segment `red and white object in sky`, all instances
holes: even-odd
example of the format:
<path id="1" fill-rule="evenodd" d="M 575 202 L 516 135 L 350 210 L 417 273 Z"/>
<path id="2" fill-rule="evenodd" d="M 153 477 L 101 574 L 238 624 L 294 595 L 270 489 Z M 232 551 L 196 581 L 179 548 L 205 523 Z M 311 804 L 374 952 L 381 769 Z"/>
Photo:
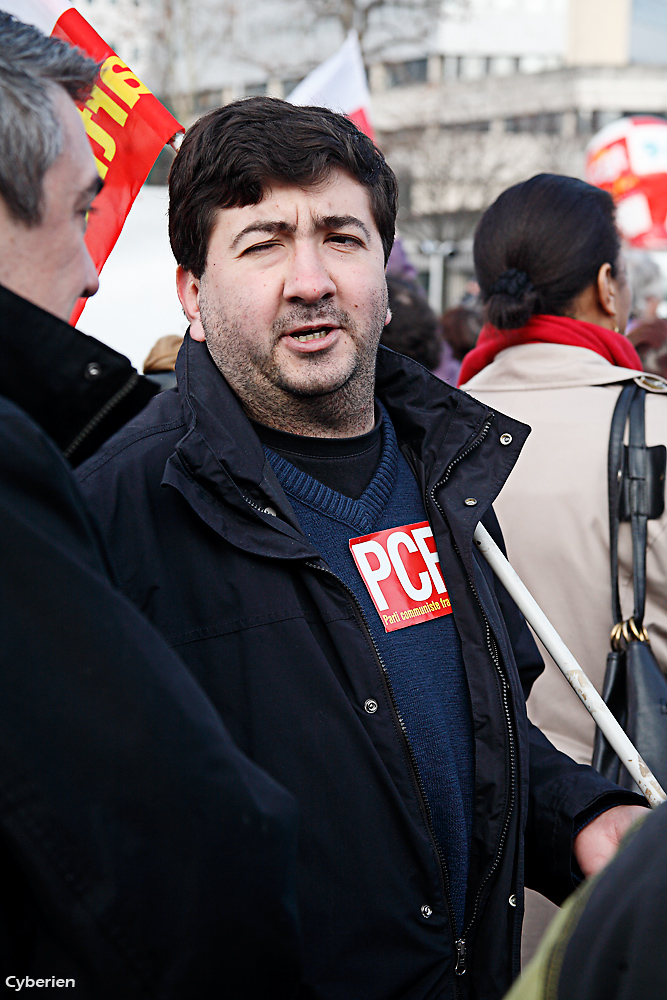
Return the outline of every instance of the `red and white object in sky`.
<path id="1" fill-rule="evenodd" d="M 591 141 L 587 149 L 586 178 L 588 182 L 609 192 L 615 201 L 618 227 L 629 244 L 635 247 L 658 250 L 667 249 L 667 120 L 649 115 L 638 115 L 620 119 L 603 128 Z"/>
<path id="2" fill-rule="evenodd" d="M 344 114 L 354 122 L 361 131 L 374 141 L 374 135 L 370 113 L 370 95 L 358 36 L 355 31 L 350 31 L 344 43 L 336 53 L 317 67 L 290 93 L 287 100 L 296 105 L 311 105 L 323 107 Z"/>
<path id="3" fill-rule="evenodd" d="M 0 8 L 37 27 L 45 34 L 52 35 L 80 48 L 101 64 L 101 71 L 90 99 L 79 109 L 105 186 L 95 202 L 95 211 L 89 219 L 86 241 L 99 274 L 119 236 L 132 204 L 162 149 L 183 127 L 113 51 L 70 3 L 63 0 L 0 0 Z M 69 320 L 76 323 L 86 302 L 80 298 Z"/>

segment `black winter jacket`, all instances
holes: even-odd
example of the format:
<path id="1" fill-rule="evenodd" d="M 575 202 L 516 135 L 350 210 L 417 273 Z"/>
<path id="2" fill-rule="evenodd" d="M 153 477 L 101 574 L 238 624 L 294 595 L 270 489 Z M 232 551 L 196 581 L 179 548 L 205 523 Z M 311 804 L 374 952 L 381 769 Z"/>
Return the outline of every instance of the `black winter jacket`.
<path id="1" fill-rule="evenodd" d="M 126 357 L 0 285 L 0 314 L 2 325 L 2 349 L 0 371 L 0 395 L 8 398 L 30 415 L 49 435 L 74 467 L 96 451 L 102 443 L 139 412 L 159 390 L 159 386 L 137 372 Z"/>
<path id="2" fill-rule="evenodd" d="M 2 995 L 14 996 L 37 980 L 73 979 L 73 995 L 82 1000 L 198 1000 L 224 996 L 251 999 L 292 996 L 299 976 L 299 942 L 293 886 L 296 821 L 294 799 L 236 749 L 206 696 L 157 632 L 113 586 L 104 550 L 69 467 L 43 430 L 5 395 L 0 395 L 0 976 Z M 0 380 L 9 395 L 15 382 L 20 402 L 42 408 L 50 427 L 71 430 L 85 427 L 115 394 L 113 375 L 122 376 L 130 362 L 3 288 L 0 292 Z M 108 363 L 109 380 L 90 402 L 86 365 Z"/>
<path id="3" fill-rule="evenodd" d="M 514 464 L 529 429 L 431 377 L 418 365 L 381 348 L 377 369 L 377 393 L 391 415 L 401 447 L 422 489 L 460 634 L 470 693 L 476 746 L 474 820 L 464 936 L 455 943 L 450 926 L 446 867 L 436 848 L 419 777 L 385 669 L 372 642 L 361 608 L 304 536 L 242 408 L 215 367 L 205 346 L 186 337 L 178 362 L 178 389 L 165 392 L 80 470 L 83 489 L 101 523 L 125 592 L 155 623 L 192 669 L 243 750 L 295 794 L 300 804 L 299 901 L 305 939 L 305 982 L 301 996 L 316 1000 L 429 1000 L 458 996 L 489 1000 L 503 995 L 518 967 L 524 863 L 529 884 L 560 901 L 572 888 L 571 849 L 574 819 L 613 788 L 595 773 L 557 752 L 526 719 L 524 693 L 543 666 L 521 616 L 473 549 L 472 534 L 481 516 L 497 532 L 490 506 Z M 363 710 L 368 698 L 380 706 L 372 715 Z"/>

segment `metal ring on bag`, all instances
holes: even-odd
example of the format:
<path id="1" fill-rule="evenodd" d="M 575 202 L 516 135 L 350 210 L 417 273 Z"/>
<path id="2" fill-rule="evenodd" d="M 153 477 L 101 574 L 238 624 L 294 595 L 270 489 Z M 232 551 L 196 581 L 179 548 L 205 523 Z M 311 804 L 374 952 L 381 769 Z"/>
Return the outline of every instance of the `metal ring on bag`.
<path id="1" fill-rule="evenodd" d="M 650 646 L 650 638 L 645 627 L 639 630 L 632 617 L 626 621 L 616 623 L 613 627 L 610 634 L 610 642 L 612 650 L 617 651 L 622 651 L 625 646 L 632 642 L 637 641 L 643 642 Z"/>
<path id="2" fill-rule="evenodd" d="M 610 636 L 610 642 L 612 650 L 616 651 L 620 651 L 621 647 L 621 642 L 623 623 L 618 621 L 612 628 Z"/>
<path id="3" fill-rule="evenodd" d="M 647 645 L 651 646 L 651 641 L 644 625 L 640 633 L 635 622 L 634 618 L 630 618 L 630 628 L 638 642 L 643 642 L 647 643 Z"/>
<path id="4" fill-rule="evenodd" d="M 634 618 L 630 618 L 628 623 L 631 631 L 637 641 L 643 642 L 650 645 L 650 639 L 645 627 L 642 626 L 641 633 L 633 619 Z"/>
<path id="5" fill-rule="evenodd" d="M 642 641 L 642 637 L 640 632 L 638 630 L 634 618 L 631 617 L 627 622 L 628 628 L 634 640 Z"/>

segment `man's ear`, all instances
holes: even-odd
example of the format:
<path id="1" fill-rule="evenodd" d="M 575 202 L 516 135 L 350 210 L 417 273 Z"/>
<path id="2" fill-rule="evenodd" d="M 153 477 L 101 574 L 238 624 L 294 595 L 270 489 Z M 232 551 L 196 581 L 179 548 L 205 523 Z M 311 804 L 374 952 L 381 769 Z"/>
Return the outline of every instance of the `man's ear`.
<path id="1" fill-rule="evenodd" d="M 392 313 L 390 308 L 387 308 L 387 312 L 384 323 L 384 326 L 387 326 L 391 321 L 392 317 Z"/>
<path id="2" fill-rule="evenodd" d="M 605 263 L 600 267 L 597 278 L 597 295 L 600 307 L 607 316 L 615 317 L 618 309 L 617 297 L 618 291 L 616 282 L 612 274 L 611 263 Z"/>
<path id="3" fill-rule="evenodd" d="M 177 293 L 183 309 L 190 324 L 190 335 L 194 340 L 204 342 L 205 335 L 200 316 L 199 303 L 200 279 L 195 278 L 191 272 L 185 270 L 182 266 L 178 265 L 176 275 Z"/>

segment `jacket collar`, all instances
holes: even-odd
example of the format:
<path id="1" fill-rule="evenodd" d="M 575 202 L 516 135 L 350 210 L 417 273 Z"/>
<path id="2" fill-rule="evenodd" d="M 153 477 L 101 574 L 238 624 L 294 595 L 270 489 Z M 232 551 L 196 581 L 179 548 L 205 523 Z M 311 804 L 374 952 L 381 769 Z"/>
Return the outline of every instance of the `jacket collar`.
<path id="1" fill-rule="evenodd" d="M 193 340 L 187 333 L 177 359 L 176 368 L 178 391 L 181 397 L 186 431 L 166 465 L 162 483 L 175 487 L 210 527 L 231 543 L 262 556 L 295 559 L 319 559 L 319 555 L 303 535 L 291 506 L 265 456 L 262 446 L 238 400 L 215 365 L 205 344 Z M 212 501 L 224 500 L 224 506 Z"/>
<path id="2" fill-rule="evenodd" d="M 150 382 L 137 374 L 127 358 L 0 285 L 0 393 L 29 414 L 51 437 L 63 451 L 74 453 L 73 444 L 80 439 L 73 459 L 80 461 L 136 412 L 143 408 L 157 390 Z M 117 396 L 122 420 L 114 424 L 106 418 Z M 106 433 L 99 435 L 103 423 Z M 132 405 L 127 407 L 131 395 Z"/>
<path id="3" fill-rule="evenodd" d="M 442 478 L 450 464 L 479 432 L 489 419 L 494 420 L 495 414 L 490 408 L 438 379 L 420 365 L 408 358 L 381 347 L 378 354 L 376 369 L 376 393 L 387 409 L 394 425 L 401 446 L 414 463 L 422 464 L 427 473 L 425 486 Z"/>
<path id="4" fill-rule="evenodd" d="M 215 365 L 204 343 L 195 342 L 187 334 L 176 365 L 179 392 L 182 397 L 187 431 L 167 465 L 163 482 L 174 486 L 197 506 L 196 486 L 203 486 L 207 493 L 223 500 L 243 515 L 246 524 L 254 522 L 258 530 L 257 551 L 266 555 L 266 525 L 277 528 L 285 537 L 290 556 L 303 559 L 305 552 L 297 519 L 266 457 L 260 442 L 240 404 Z M 512 467 L 529 429 L 524 425 L 496 413 L 490 407 L 440 381 L 415 362 L 384 348 L 380 348 L 376 372 L 376 393 L 392 418 L 400 445 L 413 465 L 424 490 L 430 489 L 446 475 L 449 467 L 491 423 L 502 417 L 502 430 L 511 430 L 516 440 L 513 447 L 504 449 L 496 464 L 496 476 L 484 476 L 488 483 L 486 498 L 480 497 L 479 513 L 492 502 Z M 212 523 L 210 510 L 205 519 L 227 538 L 231 529 Z M 280 513 L 278 518 L 264 511 L 268 507 Z M 284 544 L 273 554 L 286 556 Z M 308 555 L 317 556 L 309 544 Z"/>
<path id="5" fill-rule="evenodd" d="M 617 383 L 642 376 L 642 371 L 613 365 L 594 351 L 578 346 L 542 343 L 533 343 L 510 347 L 499 353 L 491 363 L 466 383 L 465 390 L 473 393 L 490 391 L 501 392 L 593 386 Z"/>

